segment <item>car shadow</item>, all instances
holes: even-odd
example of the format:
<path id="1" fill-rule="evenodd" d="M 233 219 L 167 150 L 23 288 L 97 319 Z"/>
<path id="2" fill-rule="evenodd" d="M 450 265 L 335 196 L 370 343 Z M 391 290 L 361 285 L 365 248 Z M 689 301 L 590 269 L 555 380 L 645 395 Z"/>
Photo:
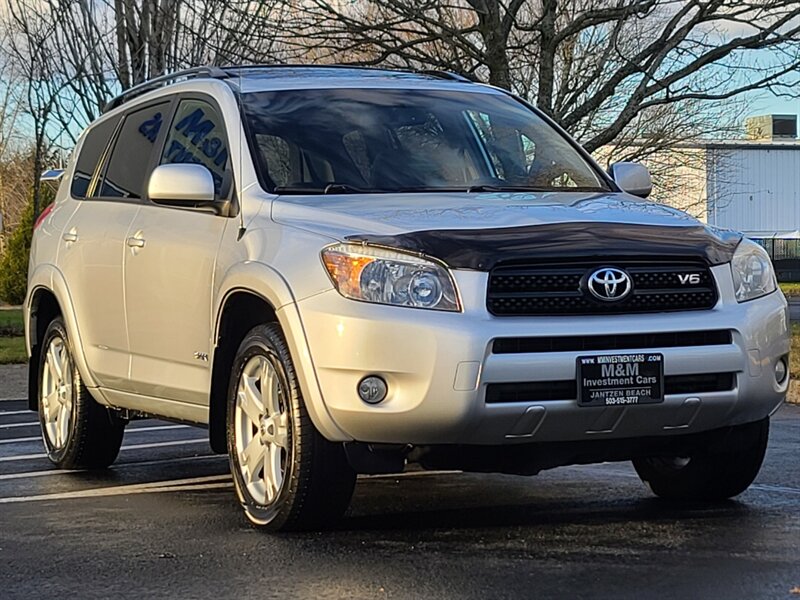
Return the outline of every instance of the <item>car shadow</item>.
<path id="1" fill-rule="evenodd" d="M 591 479 L 585 481 L 572 478 L 563 482 L 553 477 L 540 481 L 536 478 L 489 475 L 445 475 L 405 480 L 384 481 L 377 485 L 363 485 L 357 488 L 350 512 L 333 528 L 340 531 L 468 529 L 578 525 L 582 526 L 667 522 L 717 519 L 721 520 L 759 518 L 760 510 L 736 499 L 722 502 L 675 502 L 649 496 L 650 492 L 636 480 L 635 486 L 630 480 L 623 481 L 621 485 L 603 484 Z"/>
<path id="2" fill-rule="evenodd" d="M 749 515 L 754 511 L 745 504 L 733 500 L 712 504 L 693 503 L 680 505 L 657 499 L 644 499 L 625 502 L 616 502 L 610 506 L 595 502 L 565 502 L 557 504 L 534 503 L 517 505 L 499 503 L 463 508 L 434 508 L 427 510 L 415 510 L 378 514 L 367 514 L 347 515 L 334 529 L 339 531 L 464 529 L 511 527 L 527 527 L 567 525 L 609 525 L 615 523 L 651 522 L 715 518 L 728 519 L 739 519 Z"/>

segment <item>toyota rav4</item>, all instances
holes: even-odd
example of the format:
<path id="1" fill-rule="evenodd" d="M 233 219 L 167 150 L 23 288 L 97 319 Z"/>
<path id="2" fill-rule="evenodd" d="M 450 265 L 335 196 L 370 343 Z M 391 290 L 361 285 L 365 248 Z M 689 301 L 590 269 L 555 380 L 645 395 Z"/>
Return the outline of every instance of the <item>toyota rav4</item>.
<path id="1" fill-rule="evenodd" d="M 615 163 L 607 173 L 547 116 L 504 90 L 470 82 L 456 75 L 338 67 L 276 66 L 194 69 L 154 80 L 115 98 L 81 138 L 52 205 L 38 218 L 32 245 L 25 315 L 30 366 L 30 409 L 38 410 L 49 460 L 63 469 L 105 468 L 117 458 L 125 426 L 133 418 L 156 417 L 208 427 L 212 450 L 228 454 L 237 496 L 249 520 L 270 530 L 321 527 L 341 516 L 349 502 L 358 473 L 389 473 L 414 468 L 531 474 L 561 465 L 629 460 L 657 496 L 674 500 L 722 500 L 742 493 L 757 476 L 767 445 L 769 420 L 788 390 L 788 308 L 763 248 L 737 234 L 708 227 L 676 209 L 646 201 L 652 182 L 644 166 Z"/>

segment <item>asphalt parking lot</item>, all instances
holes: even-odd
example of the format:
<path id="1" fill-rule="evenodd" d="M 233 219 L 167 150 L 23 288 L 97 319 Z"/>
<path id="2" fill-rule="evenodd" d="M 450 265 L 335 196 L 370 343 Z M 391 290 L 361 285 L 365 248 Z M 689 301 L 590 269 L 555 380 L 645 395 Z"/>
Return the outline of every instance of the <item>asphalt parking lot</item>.
<path id="1" fill-rule="evenodd" d="M 7 398 L 0 403 L 0 598 L 112 598 L 502 598 L 506 597 L 633 598 L 800 598 L 800 406 L 786 406 L 775 416 L 768 456 L 757 483 L 737 500 L 718 506 L 674 507 L 654 499 L 626 463 L 563 468 L 531 478 L 453 473 L 420 473 L 360 479 L 349 515 L 333 531 L 273 536 L 249 528 L 235 503 L 225 457 L 211 455 L 203 431 L 160 421 L 139 421 L 129 426 L 118 463 L 101 473 L 55 472 L 44 457 L 36 418 L 19 399 Z M 0 392 L 9 390 L 1 378 L 10 371 L 0 371 Z"/>

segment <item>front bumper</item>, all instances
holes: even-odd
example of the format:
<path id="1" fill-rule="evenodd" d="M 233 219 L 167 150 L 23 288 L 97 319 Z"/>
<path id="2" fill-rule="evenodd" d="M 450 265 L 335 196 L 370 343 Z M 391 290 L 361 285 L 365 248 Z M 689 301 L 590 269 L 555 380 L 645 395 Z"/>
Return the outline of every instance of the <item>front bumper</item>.
<path id="1" fill-rule="evenodd" d="M 783 402 L 789 379 L 777 384 L 774 374 L 775 362 L 788 354 L 790 345 L 788 307 L 780 291 L 741 305 L 735 301 L 728 265 L 712 268 L 721 296 L 713 310 L 631 315 L 540 317 L 494 317 L 485 310 L 486 273 L 459 271 L 454 274 L 466 309 L 460 314 L 375 305 L 345 299 L 333 290 L 302 300 L 298 306 L 323 401 L 336 424 L 352 439 L 362 442 L 402 444 L 498 444 L 627 438 L 692 433 L 759 420 L 771 414 Z M 525 337 L 602 336 L 644 333 L 690 332 L 729 329 L 732 342 L 718 345 L 614 349 L 614 353 L 638 351 L 663 353 L 665 378 L 674 375 L 734 373 L 733 386 L 725 391 L 667 394 L 663 403 L 606 407 L 580 407 L 575 398 L 487 404 L 486 387 L 496 383 L 564 381 L 576 378 L 576 357 L 611 351 L 582 351 L 493 354 L 492 342 L 499 337 Z M 388 383 L 388 397 L 378 405 L 365 404 L 357 396 L 358 381 L 371 374 L 381 375 Z"/>

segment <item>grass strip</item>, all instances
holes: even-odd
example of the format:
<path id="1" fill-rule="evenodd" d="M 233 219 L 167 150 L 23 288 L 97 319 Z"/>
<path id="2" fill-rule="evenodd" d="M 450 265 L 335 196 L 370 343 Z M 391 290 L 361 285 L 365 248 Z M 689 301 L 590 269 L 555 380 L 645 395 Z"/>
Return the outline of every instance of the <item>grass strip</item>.
<path id="1" fill-rule="evenodd" d="M 0 337 L 0 365 L 5 364 L 12 364 L 25 363 L 27 359 L 24 337 L 16 336 L 18 337 Z"/>

